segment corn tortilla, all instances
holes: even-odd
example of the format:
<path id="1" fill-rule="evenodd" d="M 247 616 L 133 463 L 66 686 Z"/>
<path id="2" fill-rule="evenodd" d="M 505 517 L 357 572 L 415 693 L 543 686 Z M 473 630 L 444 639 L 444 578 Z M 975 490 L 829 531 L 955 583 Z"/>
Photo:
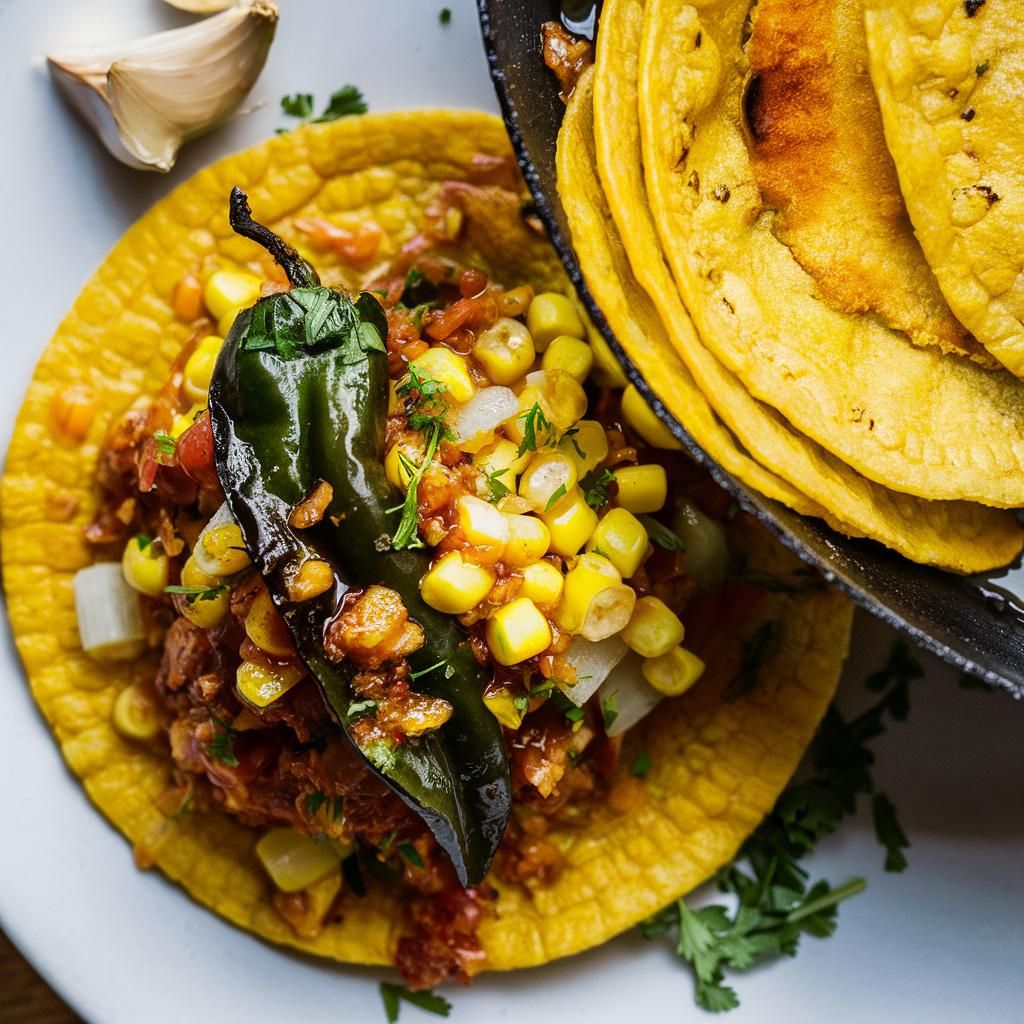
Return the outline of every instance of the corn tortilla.
<path id="1" fill-rule="evenodd" d="M 1024 13 L 1016 0 L 984 0 L 980 3 L 951 0 L 927 4 L 917 0 L 865 0 L 865 17 L 871 72 L 882 114 L 886 139 L 895 161 L 909 214 L 925 254 L 953 311 L 999 361 L 1018 376 L 1024 376 L 1024 120 L 1021 115 L 1021 83 L 1024 78 Z"/>
<path id="2" fill-rule="evenodd" d="M 664 258 L 649 207 L 642 175 L 637 103 L 637 68 L 644 13 L 643 0 L 608 0 L 603 7 L 594 80 L 582 79 L 567 110 L 559 152 L 561 196 L 572 222 L 574 242 L 592 291 L 605 293 L 599 301 L 631 358 L 666 400 L 676 394 L 680 353 L 693 376 L 677 389 L 687 396 L 694 380 L 720 418 L 753 458 L 826 511 L 817 513 L 842 533 L 872 537 L 910 559 L 959 572 L 976 572 L 1006 564 L 1019 553 L 1024 535 L 1013 516 L 968 503 L 923 501 L 873 484 L 785 423 L 772 408 L 756 401 L 702 343 L 682 303 Z M 743 466 L 732 471 L 759 490 L 757 479 L 743 474 Z M 629 297 L 618 302 L 609 294 L 618 288 Z M 607 202 L 594 178 L 598 166 Z M 717 450 L 708 448 L 718 461 L 724 461 Z M 692 430 L 684 411 L 680 418 Z M 666 330 L 672 345 L 663 344 Z"/>
<path id="3" fill-rule="evenodd" d="M 96 460 L 106 428 L 135 398 L 159 388 L 189 331 L 171 312 L 172 291 L 181 276 L 206 259 L 228 266 L 254 257 L 255 249 L 229 232 L 225 199 L 232 184 L 245 187 L 274 230 L 300 245 L 293 216 L 376 219 L 393 247 L 413 235 L 422 220 L 422 206 L 441 180 L 468 180 L 477 154 L 510 154 L 500 120 L 476 113 L 419 112 L 354 118 L 292 132 L 214 164 L 157 204 L 124 236 L 83 290 L 41 358 L 18 418 L 0 489 L 3 570 L 11 625 L 35 697 L 71 767 L 100 811 L 150 860 L 201 904 L 261 938 L 348 963 L 390 964 L 402 926 L 401 893 L 375 884 L 364 899 L 346 896 L 343 918 L 313 939 L 299 939 L 270 906 L 271 888 L 253 852 L 259 833 L 220 813 L 192 812 L 170 820 L 155 805 L 170 783 L 170 758 L 161 744 L 135 744 L 120 737 L 109 722 L 113 701 L 135 673 L 153 671 L 152 657 L 133 664 L 93 662 L 80 649 L 72 593 L 72 576 L 93 558 L 81 531 L 97 510 Z M 481 930 L 489 970 L 534 965 L 588 948 L 621 931 L 708 877 L 729 859 L 787 782 L 831 697 L 847 647 L 852 609 L 840 595 L 824 590 L 800 595 L 766 593 L 741 630 L 687 638 L 710 664 L 705 679 L 686 696 L 669 702 L 630 738 L 631 751 L 648 750 L 653 764 L 632 810 L 618 816 L 602 803 L 585 828 L 554 833 L 568 865 L 556 884 L 532 892 L 501 886 L 496 915 Z M 506 259 L 499 268 L 544 287 L 567 286 L 552 249 L 515 218 L 498 214 L 479 244 Z M 781 622 L 784 642 L 762 669 L 753 692 L 727 703 L 720 696 L 739 666 L 743 640 L 770 618 Z M 99 411 L 84 443 L 73 447 L 57 435 L 51 422 L 51 402 L 64 388 L 85 383 L 97 394 Z M 797 563 L 742 516 L 733 526 L 750 553 L 752 568 L 785 573 Z M 352 287 L 359 283 L 352 272 L 317 253 L 325 279 Z"/>
<path id="4" fill-rule="evenodd" d="M 919 348 L 871 314 L 849 314 L 830 307 L 789 248 L 774 235 L 774 212 L 764 209 L 741 126 L 741 93 L 748 62 L 742 45 L 747 0 L 711 0 L 698 10 L 681 0 L 649 0 L 639 65 L 639 108 L 647 190 L 664 249 L 681 294 L 705 344 L 755 397 L 775 407 L 796 428 L 866 477 L 894 490 L 933 500 L 966 500 L 1006 508 L 1024 505 L 1024 386 L 1006 371 L 990 371 L 932 348 Z"/>

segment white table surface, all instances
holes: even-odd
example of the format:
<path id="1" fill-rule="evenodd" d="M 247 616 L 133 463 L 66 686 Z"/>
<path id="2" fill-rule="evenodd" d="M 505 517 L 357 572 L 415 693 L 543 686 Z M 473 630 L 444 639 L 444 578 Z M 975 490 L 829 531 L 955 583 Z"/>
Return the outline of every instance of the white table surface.
<path id="1" fill-rule="evenodd" d="M 912 843 L 907 873 L 888 876 L 864 814 L 823 846 L 810 863 L 813 873 L 839 882 L 858 873 L 870 879 L 868 891 L 842 907 L 837 935 L 826 941 L 805 939 L 799 955 L 735 979 L 744 1006 L 725 1019 L 736 1024 L 1024 1021 L 1024 709 L 1002 695 L 961 691 L 950 669 L 926 657 L 927 676 L 914 686 L 912 718 L 878 742 L 878 777 L 895 800 Z M 86 278 L 130 222 L 157 198 L 210 160 L 262 138 L 287 121 L 276 109 L 281 94 L 313 90 L 320 100 L 350 80 L 364 89 L 372 109 L 436 105 L 495 108 L 471 0 L 446 0 L 454 15 L 446 29 L 438 22 L 439 0 L 279 0 L 284 13 L 266 71 L 250 97 L 266 105 L 185 151 L 171 176 L 139 175 L 113 163 L 54 95 L 40 61 L 45 50 L 136 35 L 186 21 L 157 0 L 0 0 L 1 194 L 5 202 L 1 280 L 5 290 L 0 409 L 0 444 L 5 451 L 14 414 L 38 353 Z M 341 969 L 277 951 L 223 923 L 155 874 L 135 871 L 128 846 L 93 810 L 68 772 L 27 693 L 8 633 L 4 629 L 0 751 L 3 811 L 0 829 L 0 924 L 71 1005 L 93 1024 L 301 1021 L 305 1024 L 384 1020 L 374 972 Z M 665 946 L 626 936 L 595 952 L 514 977 L 482 977 L 468 990 L 452 991 L 454 1021 L 522 1020 L 611 1022 L 631 1018 L 650 1024 L 707 1019 L 693 1004 L 691 980 Z M 884 627 L 861 616 L 841 699 L 857 704 L 864 674 L 885 659 L 892 636 Z M 402 1021 L 432 1019 L 404 1006 Z"/>

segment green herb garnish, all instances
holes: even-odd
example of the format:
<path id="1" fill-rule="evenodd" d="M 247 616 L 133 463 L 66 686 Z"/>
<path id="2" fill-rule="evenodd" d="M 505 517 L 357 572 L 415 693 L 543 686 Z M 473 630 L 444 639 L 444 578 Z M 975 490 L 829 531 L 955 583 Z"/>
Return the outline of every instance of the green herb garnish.
<path id="1" fill-rule="evenodd" d="M 677 534 L 652 516 L 644 514 L 638 517 L 644 526 L 652 543 L 666 550 L 683 552 L 686 550 L 684 542 Z"/>
<path id="2" fill-rule="evenodd" d="M 177 440 L 167 432 L 163 431 L 155 431 L 154 438 L 158 453 L 162 455 L 174 457 L 177 447 Z"/>
<path id="3" fill-rule="evenodd" d="M 781 634 L 781 623 L 776 620 L 769 620 L 761 625 L 753 635 L 743 644 L 740 667 L 723 694 L 725 700 L 731 700 L 750 692 L 756 684 L 761 668 L 778 650 Z"/>
<path id="4" fill-rule="evenodd" d="M 501 498 L 510 493 L 511 488 L 498 478 L 509 472 L 509 468 L 507 467 L 486 475 L 487 484 L 490 494 L 489 500 L 493 503 L 497 503 Z"/>
<path id="5" fill-rule="evenodd" d="M 441 439 L 449 439 L 453 436 L 445 421 L 449 406 L 442 396 L 447 392 L 447 386 L 433 377 L 430 373 L 410 364 L 407 375 L 395 390 L 396 396 L 405 399 L 405 408 L 410 427 L 423 433 L 428 436 L 435 430 L 440 430 Z"/>
<path id="6" fill-rule="evenodd" d="M 544 512 L 549 512 L 558 502 L 562 498 L 566 495 L 567 491 L 565 483 L 563 483 L 552 493 L 545 506 Z"/>
<path id="7" fill-rule="evenodd" d="M 381 982 L 380 991 L 388 1024 L 394 1024 L 399 1019 L 400 1005 L 402 1000 L 429 1013 L 444 1017 L 450 1015 L 451 1003 L 429 990 L 419 991 L 410 991 L 407 987 L 389 982 Z"/>
<path id="8" fill-rule="evenodd" d="M 397 844 L 396 849 L 403 859 L 414 866 L 420 868 L 424 868 L 424 862 L 417 849 L 411 842 L 406 841 Z"/>
<path id="9" fill-rule="evenodd" d="M 561 440 L 568 440 L 574 449 L 578 457 L 582 460 L 586 460 L 586 454 L 581 448 L 575 437 L 579 432 L 578 426 L 571 427 L 562 434 Z"/>
<path id="10" fill-rule="evenodd" d="M 866 679 L 866 688 L 883 695 L 866 710 L 849 721 L 832 705 L 809 751 L 813 774 L 808 780 L 790 785 L 780 796 L 774 808 L 744 844 L 733 863 L 723 868 L 716 877 L 719 890 L 738 899 L 734 911 L 718 904 L 695 909 L 680 900 L 645 922 L 640 929 L 647 939 L 672 931 L 677 934 L 677 953 L 695 971 L 697 1004 L 716 1013 L 739 1005 L 735 991 L 724 983 L 725 971 L 747 969 L 775 955 L 795 955 L 802 933 L 825 938 L 836 930 L 838 903 L 865 889 L 865 881 L 857 877 L 834 889 L 825 881 L 809 884 L 807 871 L 798 863 L 823 837 L 833 833 L 845 817 L 855 812 L 859 795 L 871 796 L 876 834 L 885 851 L 885 870 L 901 871 L 908 865 L 903 851 L 909 845 L 889 798 L 876 789 L 872 772 L 874 756 L 867 744 L 885 730 L 884 715 L 903 721 L 909 708 L 909 683 L 924 673 L 903 640 L 895 642 L 886 665 Z"/>
<path id="11" fill-rule="evenodd" d="M 448 659 L 443 659 L 426 668 L 409 674 L 409 680 L 416 680 L 440 668 L 449 664 Z"/>
<path id="12" fill-rule="evenodd" d="M 153 538 L 145 534 L 140 533 L 135 536 L 136 543 L 140 551 L 145 551 L 153 542 Z"/>
<path id="13" fill-rule="evenodd" d="M 645 751 L 641 751 L 635 757 L 630 768 L 630 772 L 634 777 L 643 778 L 648 774 L 652 766 L 651 756 Z"/>
<path id="14" fill-rule="evenodd" d="M 213 600 L 232 589 L 227 582 L 210 587 L 175 585 L 164 586 L 164 593 L 184 595 L 191 604 L 200 601 Z"/>
<path id="15" fill-rule="evenodd" d="M 362 93 L 354 84 L 347 84 L 332 94 L 324 110 L 318 117 L 311 118 L 314 108 L 314 96 L 310 93 L 299 93 L 283 96 L 280 103 L 283 114 L 316 123 L 333 121 L 346 116 L 367 113 L 368 107 Z"/>
<path id="16" fill-rule="evenodd" d="M 608 468 L 596 468 L 584 477 L 580 485 L 584 493 L 586 504 L 593 508 L 599 508 L 608 502 L 609 498 L 608 487 L 615 482 L 615 475 Z"/>
<path id="17" fill-rule="evenodd" d="M 538 446 L 552 443 L 555 431 L 552 425 L 547 419 L 541 407 L 539 402 L 535 402 L 530 408 L 519 415 L 518 419 L 523 421 L 524 435 L 518 449 L 518 458 L 529 452 L 538 450 Z M 545 441 L 538 440 L 543 432 Z"/>
<path id="18" fill-rule="evenodd" d="M 606 731 L 611 728 L 619 714 L 617 706 L 617 694 L 614 692 L 606 696 L 601 698 L 600 704 L 603 721 Z"/>
<path id="19" fill-rule="evenodd" d="M 363 717 L 370 715 L 376 710 L 377 702 L 371 699 L 350 703 L 345 714 L 345 719 L 346 723 L 351 723 Z"/>
<path id="20" fill-rule="evenodd" d="M 239 763 L 234 753 L 234 740 L 237 735 L 237 731 L 211 711 L 210 719 L 217 728 L 211 741 L 206 747 L 207 752 L 226 766 L 234 768 L 238 767 Z"/>
<path id="21" fill-rule="evenodd" d="M 439 13 L 439 21 L 441 25 L 447 25 L 451 23 L 452 15 L 450 8 L 444 6 Z"/>
<path id="22" fill-rule="evenodd" d="M 315 817 L 316 815 L 327 799 L 326 794 L 318 790 L 309 794 L 306 799 L 306 811 L 309 817 Z"/>
<path id="23" fill-rule="evenodd" d="M 387 510 L 391 512 L 402 509 L 402 514 L 399 525 L 392 539 L 392 547 L 396 550 L 407 548 L 420 548 L 425 545 L 418 535 L 418 490 L 419 484 L 434 455 L 441 437 L 442 429 L 439 424 L 435 423 L 422 463 L 411 473 L 403 505 Z"/>

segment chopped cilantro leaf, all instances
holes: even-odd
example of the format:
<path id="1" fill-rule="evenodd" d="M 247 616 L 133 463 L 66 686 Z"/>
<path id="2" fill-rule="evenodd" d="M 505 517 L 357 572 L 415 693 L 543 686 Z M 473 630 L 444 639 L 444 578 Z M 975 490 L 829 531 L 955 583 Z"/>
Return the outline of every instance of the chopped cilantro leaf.
<path id="1" fill-rule="evenodd" d="M 518 449 L 518 458 L 531 451 L 537 451 L 539 446 L 550 443 L 554 436 L 554 429 L 546 417 L 539 403 L 535 402 L 530 408 L 519 415 L 518 419 L 522 420 L 524 435 Z M 544 441 L 539 440 L 542 433 L 546 436 Z"/>
<path id="2" fill-rule="evenodd" d="M 163 431 L 156 431 L 154 437 L 158 453 L 167 456 L 174 456 L 177 448 L 177 440 L 167 432 Z"/>
<path id="3" fill-rule="evenodd" d="M 431 463 L 441 437 L 441 426 L 435 423 L 422 463 L 411 473 L 404 502 L 401 506 L 402 514 L 398 527 L 392 539 L 392 547 L 396 550 L 407 548 L 417 548 L 425 546 L 418 535 L 418 490 L 421 479 Z"/>
<path id="4" fill-rule="evenodd" d="M 303 119 L 307 118 L 313 113 L 313 95 L 309 93 L 298 93 L 284 96 L 280 100 L 281 109 L 286 115 Z"/>
<path id="5" fill-rule="evenodd" d="M 313 123 L 322 123 L 336 120 L 346 116 L 362 114 L 367 112 L 368 106 L 360 89 L 352 84 L 346 84 L 332 94 L 329 101 L 322 114 L 313 120 Z"/>
<path id="6" fill-rule="evenodd" d="M 380 987 L 381 995 L 388 1024 L 394 1024 L 399 1019 L 400 1003 L 404 1001 L 434 1015 L 448 1017 L 452 1005 L 445 999 L 429 990 L 411 991 L 405 986 L 389 982 L 381 982 Z"/>
<path id="7" fill-rule="evenodd" d="M 577 455 L 580 459 L 585 461 L 587 457 L 586 453 L 584 452 L 575 438 L 579 431 L 578 426 L 574 426 L 563 432 L 561 440 L 568 440 L 574 449 Z"/>
<path id="8" fill-rule="evenodd" d="M 321 791 L 317 790 L 309 794 L 306 799 L 306 808 L 307 814 L 311 817 L 315 817 L 320 808 L 326 802 L 327 798 L 325 794 Z"/>
<path id="9" fill-rule="evenodd" d="M 652 516 L 644 514 L 639 517 L 647 532 L 652 543 L 666 550 L 675 551 L 685 551 L 685 544 L 677 534 Z"/>
<path id="10" fill-rule="evenodd" d="M 238 767 L 239 763 L 235 755 L 233 746 L 237 731 L 211 711 L 210 719 L 216 727 L 213 737 L 206 747 L 207 752 L 227 767 Z"/>
<path id="11" fill-rule="evenodd" d="M 396 849 L 403 859 L 415 867 L 424 868 L 424 862 L 417 849 L 411 842 L 406 841 L 397 844 Z"/>
<path id="12" fill-rule="evenodd" d="M 433 672 L 442 667 L 448 665 L 448 659 L 443 659 L 426 668 L 409 674 L 409 679 L 414 680 Z"/>
<path id="13" fill-rule="evenodd" d="M 153 538 L 143 533 L 138 533 L 135 538 L 138 547 L 141 551 L 145 551 L 153 542 Z"/>
<path id="14" fill-rule="evenodd" d="M 631 775 L 635 777 L 642 778 L 648 774 L 652 766 L 651 756 L 645 751 L 642 751 L 637 754 L 632 763 L 630 770 Z"/>
<path id="15" fill-rule="evenodd" d="M 491 503 L 497 503 L 503 497 L 511 491 L 510 487 L 498 478 L 510 472 L 509 467 L 505 467 L 486 475 L 490 498 Z"/>
<path id="16" fill-rule="evenodd" d="M 600 703 L 602 716 L 604 724 L 606 730 L 610 729 L 618 716 L 617 699 L 617 694 L 614 692 L 606 696 L 602 697 Z"/>
<path id="17" fill-rule="evenodd" d="M 353 722 L 372 713 L 377 708 L 377 701 L 368 699 L 361 701 L 350 703 L 345 715 L 345 719 L 347 723 Z"/>
<path id="18" fill-rule="evenodd" d="M 513 698 L 513 706 L 521 715 L 527 712 L 531 698 L 529 694 L 521 694 L 523 695 L 518 695 Z"/>
<path id="19" fill-rule="evenodd" d="M 565 497 L 567 490 L 565 483 L 563 483 L 552 493 L 545 506 L 545 512 L 551 511 L 561 498 Z"/>
<path id="20" fill-rule="evenodd" d="M 442 396 L 447 392 L 447 386 L 434 378 L 430 373 L 411 364 L 408 374 L 395 389 L 396 396 L 405 399 L 405 409 L 410 427 L 429 437 L 435 430 L 440 431 L 440 440 L 452 439 L 452 434 L 445 421 L 449 406 Z"/>
<path id="21" fill-rule="evenodd" d="M 447 25 L 451 23 L 452 15 L 450 8 L 444 6 L 439 13 L 439 21 L 441 25 Z"/>
<path id="22" fill-rule="evenodd" d="M 731 700 L 750 692 L 756 684 L 761 668 L 778 650 L 781 636 L 781 623 L 777 620 L 769 620 L 761 625 L 749 639 L 743 644 L 740 668 L 723 694 L 725 700 Z"/>
<path id="23" fill-rule="evenodd" d="M 172 585 L 163 587 L 165 593 L 182 595 L 186 597 L 189 603 L 200 601 L 213 600 L 232 589 L 229 583 L 221 583 L 211 587 Z"/>
<path id="24" fill-rule="evenodd" d="M 609 486 L 615 482 L 615 475 L 608 468 L 596 468 L 586 475 L 581 482 L 585 500 L 588 505 L 593 508 L 599 508 L 609 501 Z"/>

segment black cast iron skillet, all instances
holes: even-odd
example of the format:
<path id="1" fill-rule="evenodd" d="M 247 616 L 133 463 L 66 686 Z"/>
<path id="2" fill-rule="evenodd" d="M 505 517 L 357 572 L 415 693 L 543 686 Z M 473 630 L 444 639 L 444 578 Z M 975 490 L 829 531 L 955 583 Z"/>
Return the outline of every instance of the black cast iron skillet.
<path id="1" fill-rule="evenodd" d="M 555 145 L 564 109 L 554 77 L 545 67 L 539 51 L 540 24 L 561 16 L 572 30 L 590 32 L 595 22 L 590 2 L 558 4 L 557 0 L 478 0 L 483 37 L 493 80 L 518 159 L 541 216 L 569 274 L 594 320 L 634 383 L 695 459 L 707 467 L 717 481 L 797 554 L 867 610 L 908 635 L 916 643 L 965 670 L 1024 699 L 1024 571 L 1018 566 L 991 576 L 965 578 L 917 565 L 873 542 L 845 538 L 815 519 L 805 518 L 745 487 L 715 464 L 659 402 L 655 394 L 626 357 L 586 287 L 570 241 L 570 233 L 556 188 Z"/>

